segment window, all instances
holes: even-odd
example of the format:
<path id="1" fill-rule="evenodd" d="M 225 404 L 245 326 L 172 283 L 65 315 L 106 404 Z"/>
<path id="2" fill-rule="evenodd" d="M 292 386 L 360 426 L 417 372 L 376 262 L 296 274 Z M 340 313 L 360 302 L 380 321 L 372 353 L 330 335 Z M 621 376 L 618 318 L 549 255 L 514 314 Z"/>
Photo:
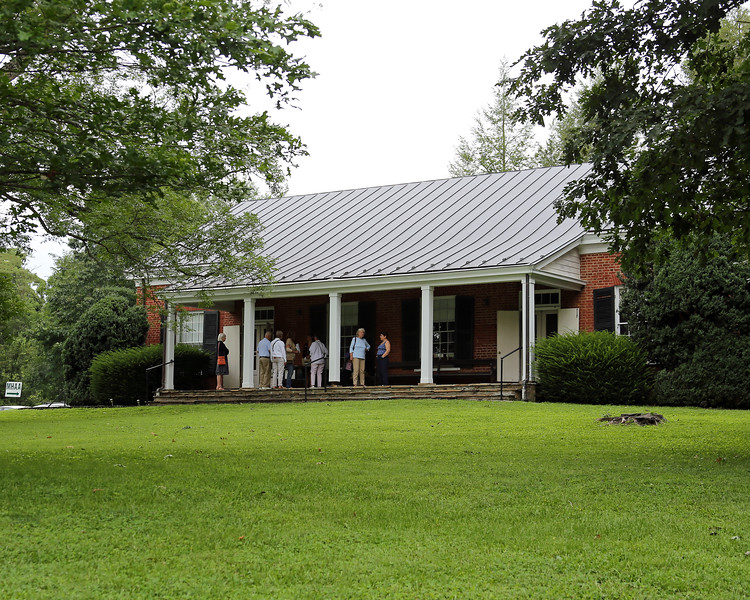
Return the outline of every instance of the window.
<path id="1" fill-rule="evenodd" d="M 453 359 L 455 355 L 456 329 L 455 304 L 455 296 L 448 297 L 435 297 L 433 305 L 433 357 L 440 360 Z"/>
<path id="2" fill-rule="evenodd" d="M 203 346 L 204 320 L 204 313 L 199 311 L 183 311 L 179 317 L 179 326 L 177 339 L 177 343 L 199 346 Z"/>
<path id="3" fill-rule="evenodd" d="M 602 330 L 615 332 L 619 335 L 628 335 L 627 323 L 622 320 L 620 312 L 620 292 L 621 286 L 612 286 L 612 287 L 593 290 L 594 314 L 594 329 L 598 331 Z"/>
<path id="4" fill-rule="evenodd" d="M 349 350 L 352 338 L 356 336 L 357 329 L 359 328 L 358 321 L 358 302 L 349 302 L 341 304 L 341 344 L 342 356 L 348 358 L 349 354 Z"/>
<path id="5" fill-rule="evenodd" d="M 539 290 L 535 291 L 535 310 L 544 309 L 559 309 L 561 305 L 560 300 L 560 290 L 556 289 L 551 289 L 547 290 Z"/>
<path id="6" fill-rule="evenodd" d="M 621 306 L 621 292 L 622 286 L 615 286 L 615 313 L 616 331 L 618 335 L 630 336 L 627 322 L 622 320 L 622 316 L 620 308 Z"/>
<path id="7" fill-rule="evenodd" d="M 273 323 L 274 319 L 274 307 L 265 307 L 257 308 L 256 306 L 255 313 L 255 322 L 268 322 Z"/>

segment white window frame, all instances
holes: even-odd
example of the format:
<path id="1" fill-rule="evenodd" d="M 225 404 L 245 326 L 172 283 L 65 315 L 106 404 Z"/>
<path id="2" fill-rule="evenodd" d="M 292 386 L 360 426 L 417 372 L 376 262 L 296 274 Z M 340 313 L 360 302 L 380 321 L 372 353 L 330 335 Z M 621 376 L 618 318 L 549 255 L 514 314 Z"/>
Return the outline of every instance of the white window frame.
<path id="1" fill-rule="evenodd" d="M 433 300 L 433 359 L 452 361 L 455 357 L 456 345 L 456 332 L 455 295 L 451 296 L 436 296 Z M 445 327 L 440 326 L 444 323 Z"/>
<path id="2" fill-rule="evenodd" d="M 350 346 L 352 338 L 356 336 L 356 333 L 359 328 L 358 317 L 358 302 L 341 302 L 341 329 L 340 333 L 342 356 L 348 359 Z"/>
<path id="3" fill-rule="evenodd" d="M 177 339 L 177 343 L 200 347 L 203 345 L 204 321 L 204 311 L 181 311 L 179 318 L 179 322 Z"/>
<path id="4" fill-rule="evenodd" d="M 623 286 L 619 285 L 614 287 L 614 291 L 615 305 L 614 309 L 615 315 L 615 331 L 616 335 L 630 336 L 627 322 L 622 320 L 620 308 L 621 304 L 621 289 Z"/>

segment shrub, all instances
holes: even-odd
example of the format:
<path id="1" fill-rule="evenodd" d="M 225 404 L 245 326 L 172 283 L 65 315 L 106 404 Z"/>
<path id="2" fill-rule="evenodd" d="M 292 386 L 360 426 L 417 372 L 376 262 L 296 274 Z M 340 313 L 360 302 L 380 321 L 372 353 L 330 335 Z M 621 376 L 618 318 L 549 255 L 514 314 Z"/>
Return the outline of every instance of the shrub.
<path id="1" fill-rule="evenodd" d="M 156 368 L 148 372 L 148 391 L 146 387 L 147 373 L 146 368 L 162 364 L 163 348 L 161 344 L 106 352 L 95 357 L 89 371 L 91 379 L 91 395 L 95 404 L 109 404 L 110 400 L 116 405 L 133 405 L 153 397 L 153 393 L 161 384 L 162 368 Z M 210 355 L 199 348 L 187 345 L 177 345 L 175 349 L 175 389 L 201 389 L 204 376 L 210 373 Z"/>
<path id="2" fill-rule="evenodd" d="M 730 241 L 716 237 L 711 243 L 680 245 L 669 240 L 660 240 L 658 257 L 645 275 L 628 275 L 621 308 L 632 336 L 648 353 L 651 361 L 661 368 L 656 378 L 654 399 L 657 404 L 737 408 L 750 408 L 750 370 L 747 366 L 750 359 L 750 265 L 745 256 L 737 255 Z"/>
<path id="3" fill-rule="evenodd" d="M 590 333 L 585 332 L 569 335 L 561 335 L 539 340 L 534 348 L 536 377 L 539 384 L 538 398 L 543 401 L 600 404 L 641 404 L 650 393 L 652 377 L 648 366 L 646 353 L 628 338 L 604 331 Z"/>
<path id="4" fill-rule="evenodd" d="M 89 392 L 90 384 L 88 371 L 95 356 L 106 351 L 128 348 L 145 343 L 148 327 L 145 307 L 134 305 L 131 299 L 118 295 L 111 295 L 101 299 L 86 309 L 73 327 L 62 345 L 61 354 L 64 370 L 66 392 L 70 405 L 85 405 L 91 403 Z"/>

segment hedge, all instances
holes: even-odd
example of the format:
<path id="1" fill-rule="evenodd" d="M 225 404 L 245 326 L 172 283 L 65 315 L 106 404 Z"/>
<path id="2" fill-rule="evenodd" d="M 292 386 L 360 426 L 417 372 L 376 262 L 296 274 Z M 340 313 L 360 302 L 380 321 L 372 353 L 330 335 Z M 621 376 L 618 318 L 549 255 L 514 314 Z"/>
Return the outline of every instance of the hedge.
<path id="1" fill-rule="evenodd" d="M 162 364 L 163 350 L 162 344 L 109 351 L 95 357 L 89 370 L 91 381 L 90 387 L 93 403 L 101 405 L 134 405 L 151 399 L 162 381 L 162 367 L 156 368 L 147 373 L 146 368 Z M 204 377 L 211 374 L 211 356 L 202 349 L 187 345 L 177 345 L 175 349 L 175 389 L 202 389 Z M 148 378 L 148 392 L 145 386 Z"/>
<path id="2" fill-rule="evenodd" d="M 639 404 L 648 400 L 652 387 L 652 373 L 648 366 L 646 352 L 627 337 L 604 331 L 554 336 L 539 340 L 534 348 L 536 378 L 538 382 L 537 398 L 542 401 L 600 404 Z"/>

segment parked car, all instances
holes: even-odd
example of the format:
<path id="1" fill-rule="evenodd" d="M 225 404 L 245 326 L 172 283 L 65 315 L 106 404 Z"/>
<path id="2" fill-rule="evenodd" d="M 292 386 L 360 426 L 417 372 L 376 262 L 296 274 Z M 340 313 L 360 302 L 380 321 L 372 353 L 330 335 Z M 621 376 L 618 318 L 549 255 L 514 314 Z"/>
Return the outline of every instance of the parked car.
<path id="1" fill-rule="evenodd" d="M 31 408 L 27 406 L 17 405 L 0 405 L 0 411 L 7 410 L 11 410 L 26 409 Z"/>
<path id="2" fill-rule="evenodd" d="M 39 404 L 30 408 L 36 409 L 59 408 L 70 408 L 69 404 L 62 402 L 51 402 L 49 403 Z"/>

